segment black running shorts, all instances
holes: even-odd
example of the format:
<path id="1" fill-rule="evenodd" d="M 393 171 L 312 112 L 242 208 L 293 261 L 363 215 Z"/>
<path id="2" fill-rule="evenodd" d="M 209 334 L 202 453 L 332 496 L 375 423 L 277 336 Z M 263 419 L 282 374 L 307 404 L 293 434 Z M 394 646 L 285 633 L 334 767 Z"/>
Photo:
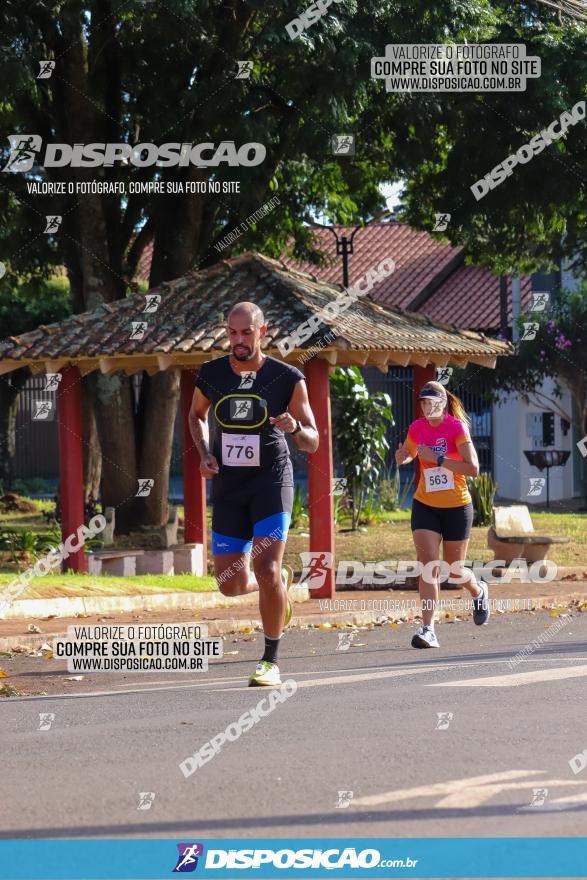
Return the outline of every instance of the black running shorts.
<path id="1" fill-rule="evenodd" d="M 472 503 L 464 506 L 444 508 L 429 506 L 415 499 L 412 504 L 411 525 L 412 531 L 423 529 L 433 531 L 441 535 L 444 541 L 461 541 L 470 538 L 474 513 Z"/>
<path id="2" fill-rule="evenodd" d="M 237 480 L 231 477 L 223 478 L 222 474 L 213 479 L 212 494 L 213 509 L 212 520 L 212 554 L 233 553 L 251 553 L 253 538 L 268 537 L 286 541 L 292 512 L 294 491 L 292 467 L 289 460 L 282 464 L 276 464 L 267 471 L 240 476 Z"/>

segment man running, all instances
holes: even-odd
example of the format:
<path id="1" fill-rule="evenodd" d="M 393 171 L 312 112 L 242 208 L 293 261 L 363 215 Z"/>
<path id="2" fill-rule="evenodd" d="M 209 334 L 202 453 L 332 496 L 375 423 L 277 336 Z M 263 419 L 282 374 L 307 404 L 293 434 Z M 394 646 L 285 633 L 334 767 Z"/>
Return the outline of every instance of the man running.
<path id="1" fill-rule="evenodd" d="M 293 613 L 287 593 L 294 574 L 282 561 L 291 515 L 294 494 L 293 471 L 285 434 L 290 434 L 300 451 L 311 453 L 317 450 L 319 439 L 301 370 L 261 353 L 261 342 L 267 330 L 261 308 L 250 302 L 241 302 L 234 306 L 228 317 L 227 330 L 231 354 L 202 364 L 196 380 L 189 420 L 192 436 L 201 458 L 200 471 L 206 479 L 212 478 L 212 548 L 217 582 L 222 595 L 235 596 L 259 590 L 259 605 L 265 640 L 264 653 L 249 681 L 249 686 L 279 686 L 281 682 L 277 659 L 280 638 Z M 207 418 L 210 408 L 212 433 L 209 439 Z"/>

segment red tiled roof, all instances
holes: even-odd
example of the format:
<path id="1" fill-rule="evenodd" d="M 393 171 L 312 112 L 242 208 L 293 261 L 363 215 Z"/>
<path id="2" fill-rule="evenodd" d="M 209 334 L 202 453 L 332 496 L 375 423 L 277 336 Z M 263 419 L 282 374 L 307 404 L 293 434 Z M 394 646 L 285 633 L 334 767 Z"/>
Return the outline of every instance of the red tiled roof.
<path id="1" fill-rule="evenodd" d="M 405 308 L 442 273 L 450 270 L 451 264 L 462 264 L 463 257 L 461 249 L 439 242 L 426 232 L 417 231 L 404 224 L 396 222 L 383 222 L 365 227 L 356 233 L 353 243 L 355 251 L 349 258 L 349 278 L 351 285 L 369 269 L 373 268 L 385 257 L 391 257 L 396 265 L 395 273 L 373 288 L 372 296 L 379 302 Z M 316 235 L 320 249 L 335 263 L 331 266 L 320 268 L 308 263 L 299 263 L 288 257 L 282 257 L 286 265 L 314 274 L 323 280 L 342 284 L 342 258 L 336 256 L 336 242 L 333 234 L 326 229 L 316 228 Z M 344 227 L 335 226 L 339 238 L 344 232 Z M 347 231 L 347 238 L 352 234 L 352 229 Z"/>
<path id="2" fill-rule="evenodd" d="M 339 288 L 256 253 L 246 253 L 201 271 L 190 273 L 151 290 L 161 297 L 155 313 L 145 312 L 145 296 L 139 293 L 16 336 L 0 340 L 0 375 L 28 364 L 56 371 L 69 361 L 79 366 L 82 372 L 151 369 L 155 371 L 178 365 L 196 364 L 229 350 L 225 316 L 239 298 L 256 302 L 263 310 L 269 330 L 263 349 L 272 351 L 313 316 L 320 315 L 339 298 Z M 359 297 L 351 308 L 333 308 L 324 318 L 320 336 L 328 341 L 321 347 L 331 363 L 358 363 L 370 365 L 455 362 L 494 363 L 497 356 L 511 355 L 511 346 L 475 333 L 430 320 L 425 316 L 372 302 L 368 295 Z M 293 349 L 292 357 L 313 345 L 307 338 Z M 141 323 L 141 336 L 131 334 L 135 322 Z"/>
<path id="3" fill-rule="evenodd" d="M 374 287 L 370 296 L 377 302 L 415 311 L 427 315 L 433 320 L 457 325 L 462 328 L 497 333 L 500 328 L 500 289 L 499 276 L 479 267 L 464 265 L 464 250 L 442 243 L 428 233 L 415 230 L 405 224 L 394 221 L 375 223 L 358 230 L 354 238 L 354 253 L 349 256 L 349 280 L 352 285 L 369 269 L 373 268 L 385 257 L 391 257 L 397 266 L 395 272 Z M 286 266 L 314 275 L 319 280 L 342 285 L 342 258 L 336 255 L 336 240 L 328 229 L 318 227 L 315 231 L 319 249 L 326 255 L 329 264 L 320 267 L 285 256 L 281 259 Z M 137 277 L 143 280 L 148 279 L 153 246 L 148 244 L 139 262 Z M 531 281 L 528 275 L 522 278 L 522 309 L 530 302 Z M 511 324 L 511 286 L 508 282 L 508 319 Z M 345 231 L 344 227 L 335 226 L 339 239 Z M 353 230 L 346 228 L 347 239 Z"/>
<path id="4" fill-rule="evenodd" d="M 475 266 L 461 266 L 441 284 L 420 308 L 419 312 L 426 314 L 431 320 L 447 322 L 471 329 L 493 330 L 498 331 L 500 327 L 500 277 Z M 523 276 L 521 280 L 521 302 L 522 310 L 531 303 L 531 277 Z M 511 326 L 512 313 L 511 282 L 508 278 L 508 321 Z"/>

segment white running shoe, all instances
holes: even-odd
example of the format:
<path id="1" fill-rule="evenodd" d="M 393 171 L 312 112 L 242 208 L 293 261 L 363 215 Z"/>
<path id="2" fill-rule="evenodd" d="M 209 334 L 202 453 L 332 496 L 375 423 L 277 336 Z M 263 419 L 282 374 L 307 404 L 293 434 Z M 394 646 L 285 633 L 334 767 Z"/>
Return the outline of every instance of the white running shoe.
<path id="1" fill-rule="evenodd" d="M 433 629 L 428 626 L 424 626 L 416 630 L 411 642 L 412 647 L 417 648 L 439 648 L 439 643 Z"/>
<path id="2" fill-rule="evenodd" d="M 478 583 L 482 591 L 478 597 L 472 599 L 473 613 L 473 619 L 475 624 L 479 626 L 487 624 L 490 616 L 489 595 L 489 589 L 487 583 L 480 579 Z"/>
<path id="3" fill-rule="evenodd" d="M 279 669 L 277 664 L 266 661 L 259 661 L 254 672 L 249 679 L 249 686 L 282 686 Z"/>

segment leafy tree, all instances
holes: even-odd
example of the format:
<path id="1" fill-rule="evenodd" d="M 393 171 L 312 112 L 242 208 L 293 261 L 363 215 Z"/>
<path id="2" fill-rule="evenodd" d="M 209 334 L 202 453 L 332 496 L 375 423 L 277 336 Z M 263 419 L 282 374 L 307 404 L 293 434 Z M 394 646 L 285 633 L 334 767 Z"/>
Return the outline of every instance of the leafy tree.
<path id="1" fill-rule="evenodd" d="M 268 223 L 260 222 L 239 239 L 238 248 L 256 247 L 276 256 L 292 238 L 298 255 L 308 250 L 311 235 L 303 221 L 319 213 L 347 222 L 371 215 L 385 206 L 377 184 L 390 176 L 388 148 L 367 152 L 351 161 L 331 156 L 331 135 L 361 129 L 361 115 L 369 101 L 371 57 L 380 52 L 390 34 L 407 43 L 421 38 L 442 39 L 449 19 L 458 33 L 467 33 L 478 15 L 449 0 L 443 14 L 427 13 L 425 3 L 390 5 L 368 0 L 359 7 L 352 0 L 330 7 L 326 16 L 296 40 L 290 40 L 284 26 L 300 12 L 298 2 L 266 2 L 170 0 L 164 4 L 136 1 L 116 6 L 111 0 L 36 0 L 24 6 L 17 0 L 6 0 L 3 9 L 4 48 L 0 50 L 0 124 L 5 132 L 40 133 L 44 142 L 81 143 L 259 142 L 267 146 L 267 160 L 257 168 L 133 168 L 117 165 L 111 169 L 34 168 L 31 174 L 11 175 L 2 213 L 11 219 L 1 241 L 5 254 L 42 262 L 34 247 L 53 250 L 67 267 L 76 312 L 123 298 L 146 243 L 154 242 L 150 286 L 181 276 L 192 267 L 207 266 L 229 254 L 213 246 L 277 191 L 281 202 Z M 143 377 L 140 403 L 135 413 L 129 376 L 91 374 L 91 388 L 104 461 L 103 502 L 117 508 L 117 525 L 123 530 L 138 521 L 155 524 L 165 522 L 173 423 L 180 385 L 177 369 Z M 25 185 L 31 178 L 77 184 L 94 178 L 169 184 L 235 180 L 241 184 L 241 192 L 232 196 L 209 194 L 136 195 L 30 196 Z M 135 500 L 136 477 L 156 474 L 155 488 L 147 498 Z M 43 237 L 44 214 L 59 213 L 64 218 L 58 235 Z M 56 62 L 50 79 L 37 79 L 40 59 Z M 250 80 L 236 79 L 239 59 L 253 62 Z M 379 138 L 376 129 L 366 133 L 365 142 Z"/>
<path id="2" fill-rule="evenodd" d="M 587 78 L 587 25 L 559 16 L 556 11 L 536 4 L 492 2 L 493 19 L 490 41 L 526 44 L 526 54 L 541 58 L 541 77 L 528 80 L 525 92 L 464 93 L 405 96 L 394 144 L 397 161 L 407 182 L 401 216 L 411 225 L 432 231 L 436 212 L 452 215 L 445 236 L 465 247 L 469 260 L 500 273 L 530 272 L 570 254 L 583 268 L 587 267 L 587 205 L 584 181 L 587 175 L 587 154 L 584 147 L 586 120 L 580 121 L 527 162 L 517 164 L 507 179 L 477 202 L 470 187 L 585 97 Z"/>
<path id="3" fill-rule="evenodd" d="M 390 396 L 383 392 L 370 394 L 358 367 L 337 368 L 330 378 L 331 389 L 333 397 L 335 429 L 333 434 L 336 451 L 342 466 L 351 508 L 352 528 L 356 529 L 368 498 L 373 497 L 384 475 L 386 454 L 389 448 L 386 436 L 388 424 L 393 421 Z"/>
<path id="4" fill-rule="evenodd" d="M 267 146 L 267 160 L 257 168 L 139 167 L 34 169 L 31 174 L 2 175 L 7 188 L 0 198 L 0 215 L 8 220 L 0 234 L 0 246 L 15 266 L 42 269 L 45 260 L 66 264 L 75 313 L 124 297 L 146 243 L 154 242 L 150 286 L 184 275 L 189 268 L 207 266 L 231 253 L 251 246 L 276 256 L 288 245 L 299 256 L 313 252 L 312 235 L 304 222 L 320 214 L 343 224 L 370 218 L 384 206 L 378 184 L 408 176 L 409 219 L 430 228 L 434 210 L 454 212 L 454 228 L 475 252 L 489 259 L 502 252 L 510 261 L 524 229 L 521 251 L 530 252 L 537 237 L 549 253 L 562 230 L 573 241 L 572 217 L 584 214 L 577 178 L 560 186 L 530 165 L 518 170 L 536 175 L 528 183 L 546 189 L 536 216 L 510 204 L 481 219 L 466 186 L 502 160 L 507 144 L 518 141 L 518 130 L 551 121 L 584 84 L 585 43 L 582 25 L 560 27 L 547 7 L 513 6 L 487 0 L 395 3 L 347 0 L 330 6 L 324 16 L 293 41 L 284 26 L 300 12 L 297 0 L 168 0 L 163 4 L 142 0 L 116 5 L 110 0 L 4 0 L 0 58 L 0 125 L 6 133 L 39 133 L 45 142 L 78 143 L 259 142 Z M 144 377 L 136 412 L 128 375 L 91 373 L 89 383 L 104 459 L 103 502 L 117 508 L 117 526 L 165 522 L 173 424 L 179 390 L 177 369 Z M 391 95 L 370 79 L 370 62 L 392 40 L 396 43 L 518 41 L 543 58 L 543 76 L 520 95 Z M 176 183 L 236 180 L 242 185 L 237 194 L 31 196 L 25 184 L 32 179 L 73 183 L 97 180 Z M 271 216 L 246 232 L 232 250 L 216 250 L 215 245 L 277 191 L 280 203 Z M 337 133 L 357 134 L 356 157 L 332 157 L 331 136 Z M 155 487 L 148 498 L 134 499 L 137 476 L 156 475 Z M 60 213 L 64 220 L 57 235 L 43 236 L 44 215 Z M 37 79 L 40 59 L 56 62 L 50 79 Z M 251 79 L 236 79 L 239 59 L 251 61 Z M 488 206 L 502 201 L 499 189 L 486 199 Z M 573 150 L 577 131 L 567 136 L 565 149 Z M 573 152 L 572 160 L 581 168 L 585 158 Z"/>

